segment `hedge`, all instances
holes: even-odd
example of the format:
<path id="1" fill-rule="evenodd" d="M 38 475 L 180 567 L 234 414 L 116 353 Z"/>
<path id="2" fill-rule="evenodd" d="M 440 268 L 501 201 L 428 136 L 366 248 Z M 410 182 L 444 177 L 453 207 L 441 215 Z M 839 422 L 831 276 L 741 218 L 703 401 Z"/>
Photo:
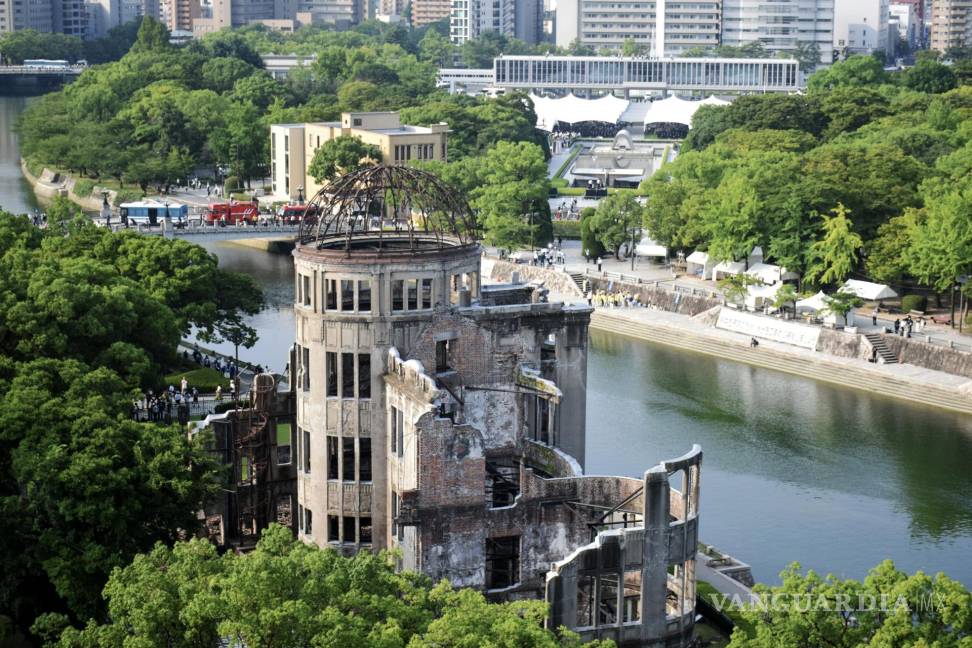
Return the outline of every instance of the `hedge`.
<path id="1" fill-rule="evenodd" d="M 119 189 L 116 193 L 114 201 L 114 206 L 119 207 L 122 203 L 129 202 L 140 201 L 146 195 L 140 190 L 134 190 Z"/>
<path id="2" fill-rule="evenodd" d="M 581 240 L 581 227 L 579 221 L 559 221 L 555 220 L 553 223 L 553 236 L 556 238 L 561 238 L 573 240 Z"/>
<path id="3" fill-rule="evenodd" d="M 905 314 L 911 311 L 917 311 L 924 312 L 927 308 L 927 297 L 923 295 L 908 294 L 902 298 L 902 310 Z"/>
<path id="4" fill-rule="evenodd" d="M 586 192 L 586 189 L 582 187 L 567 187 L 563 188 L 557 188 L 557 194 L 563 196 L 584 196 Z"/>
<path id="5" fill-rule="evenodd" d="M 79 197 L 87 197 L 91 195 L 96 183 L 92 180 L 83 178 L 76 181 L 73 188 L 74 194 Z"/>

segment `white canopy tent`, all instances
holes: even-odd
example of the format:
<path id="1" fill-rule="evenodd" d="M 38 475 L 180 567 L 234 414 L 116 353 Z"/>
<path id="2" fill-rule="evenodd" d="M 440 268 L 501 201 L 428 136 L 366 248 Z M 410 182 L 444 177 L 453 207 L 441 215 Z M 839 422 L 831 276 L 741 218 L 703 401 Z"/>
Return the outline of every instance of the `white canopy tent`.
<path id="1" fill-rule="evenodd" d="M 649 257 L 655 257 L 668 258 L 668 251 L 666 247 L 658 244 L 649 237 L 645 237 L 638 243 L 635 249 L 635 254 L 638 256 Z"/>
<path id="2" fill-rule="evenodd" d="M 748 308 L 755 309 L 762 308 L 766 303 L 775 300 L 776 295 L 783 283 L 777 283 L 773 285 L 749 286 L 747 290 L 747 295 L 745 299 L 745 303 Z"/>
<path id="3" fill-rule="evenodd" d="M 628 109 L 630 102 L 612 95 L 607 95 L 594 99 L 583 99 L 572 94 L 559 98 L 548 98 L 530 94 L 537 117 L 536 128 L 547 131 L 552 131 L 557 123 L 572 124 L 587 122 L 603 122 L 617 124 L 621 116 Z"/>
<path id="4" fill-rule="evenodd" d="M 739 261 L 735 262 L 721 262 L 713 267 L 712 272 L 712 280 L 716 281 L 725 276 L 736 275 L 743 273 L 746 268 L 745 262 Z"/>
<path id="5" fill-rule="evenodd" d="M 826 296 L 822 291 L 806 299 L 800 300 L 796 302 L 796 309 L 797 313 L 809 312 L 814 313 L 826 310 L 827 308 Z"/>
<path id="6" fill-rule="evenodd" d="M 874 301 L 894 298 L 898 296 L 896 292 L 886 285 L 857 280 L 847 280 L 838 291 L 850 292 L 865 300 Z"/>
<path id="7" fill-rule="evenodd" d="M 711 96 L 704 100 L 698 101 L 685 100 L 673 96 L 652 103 L 644 118 L 644 124 L 667 123 L 676 123 L 691 127 L 692 118 L 697 110 L 704 105 L 728 105 L 729 102 Z"/>
<path id="8" fill-rule="evenodd" d="M 712 269 L 712 262 L 706 252 L 695 250 L 686 259 L 686 270 L 688 274 L 704 278 L 709 275 Z"/>

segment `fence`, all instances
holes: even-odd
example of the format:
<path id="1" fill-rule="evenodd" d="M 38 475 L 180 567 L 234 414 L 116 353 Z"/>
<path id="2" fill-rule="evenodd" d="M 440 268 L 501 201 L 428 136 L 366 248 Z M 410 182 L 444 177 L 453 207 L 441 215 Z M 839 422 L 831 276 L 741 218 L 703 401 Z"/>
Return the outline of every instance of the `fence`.
<path id="1" fill-rule="evenodd" d="M 652 280 L 629 274 L 609 271 L 594 271 L 585 267 L 584 276 L 597 278 L 624 283 L 657 288 L 673 292 L 716 299 L 723 299 L 722 293 L 718 291 L 681 283 L 674 279 L 664 280 Z"/>

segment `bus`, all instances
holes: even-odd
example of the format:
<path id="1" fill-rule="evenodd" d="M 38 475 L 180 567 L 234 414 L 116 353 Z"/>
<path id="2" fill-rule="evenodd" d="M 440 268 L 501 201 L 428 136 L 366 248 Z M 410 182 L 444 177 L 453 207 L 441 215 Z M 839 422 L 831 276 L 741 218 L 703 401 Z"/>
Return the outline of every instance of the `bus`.
<path id="1" fill-rule="evenodd" d="M 66 69 L 71 67 L 67 60 L 32 59 L 25 59 L 23 62 L 23 66 L 28 68 L 45 69 Z"/>
<path id="2" fill-rule="evenodd" d="M 122 222 L 131 225 L 140 225 L 157 226 L 168 215 L 173 226 L 184 226 L 188 219 L 188 206 L 178 203 L 165 203 L 150 199 L 120 204 L 120 214 Z"/>

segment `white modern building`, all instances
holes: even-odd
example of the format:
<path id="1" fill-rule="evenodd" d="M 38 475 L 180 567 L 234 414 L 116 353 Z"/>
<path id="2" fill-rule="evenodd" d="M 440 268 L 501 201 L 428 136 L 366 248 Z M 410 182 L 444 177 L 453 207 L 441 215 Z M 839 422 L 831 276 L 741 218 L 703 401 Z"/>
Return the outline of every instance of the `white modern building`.
<path id="1" fill-rule="evenodd" d="M 495 32 L 530 43 L 541 42 L 543 35 L 543 0 L 452 0 L 450 18 L 450 38 L 457 45 L 478 37 L 487 32 Z"/>
<path id="2" fill-rule="evenodd" d="M 894 51 L 894 42 L 889 36 L 889 0 L 836 0 L 835 7 L 833 46 L 841 55 L 852 54 L 869 54 L 873 52 L 883 52 L 888 55 L 892 55 Z"/>
<path id="3" fill-rule="evenodd" d="M 722 0 L 684 2 L 669 0 L 557 0 L 555 44 L 565 48 L 575 41 L 598 49 L 607 48 L 617 50 L 626 42 L 632 42 L 646 53 L 659 57 L 678 54 L 693 48 L 713 48 L 718 45 L 721 25 Z"/>
<path id="4" fill-rule="evenodd" d="M 769 52 L 792 55 L 800 49 L 816 45 L 820 52 L 820 63 L 829 64 L 833 62 L 834 18 L 834 0 L 723 0 L 722 33 L 722 45 L 740 46 L 757 41 L 763 42 Z"/>

